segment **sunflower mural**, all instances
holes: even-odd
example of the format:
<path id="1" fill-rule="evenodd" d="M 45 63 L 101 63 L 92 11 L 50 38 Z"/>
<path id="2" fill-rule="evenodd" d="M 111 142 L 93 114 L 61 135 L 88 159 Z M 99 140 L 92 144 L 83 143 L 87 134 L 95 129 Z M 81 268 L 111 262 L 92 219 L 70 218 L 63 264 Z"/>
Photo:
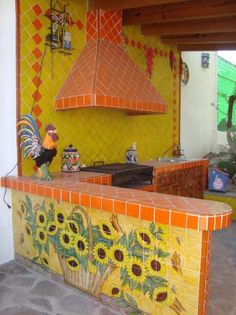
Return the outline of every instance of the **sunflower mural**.
<path id="1" fill-rule="evenodd" d="M 145 314 L 139 308 L 138 296 L 144 296 L 157 305 L 170 307 L 173 302 L 173 293 L 169 286 L 166 273 L 167 267 L 171 259 L 164 242 L 169 236 L 169 231 L 163 226 L 152 223 L 147 227 L 134 227 L 123 232 L 116 215 L 108 216 L 93 224 L 87 210 L 80 206 L 76 206 L 68 214 L 59 203 L 50 203 L 46 206 L 44 201 L 40 204 L 33 205 L 30 197 L 26 196 L 22 204 L 24 210 L 22 212 L 25 223 L 25 231 L 32 240 L 32 244 L 38 255 L 33 258 L 34 262 L 41 264 L 44 268 L 49 269 L 49 243 L 53 246 L 59 259 L 65 281 L 70 284 L 100 298 L 104 284 L 114 272 L 118 275 L 119 284 L 116 280 L 110 287 L 110 299 L 120 308 L 129 309 L 129 314 Z"/>

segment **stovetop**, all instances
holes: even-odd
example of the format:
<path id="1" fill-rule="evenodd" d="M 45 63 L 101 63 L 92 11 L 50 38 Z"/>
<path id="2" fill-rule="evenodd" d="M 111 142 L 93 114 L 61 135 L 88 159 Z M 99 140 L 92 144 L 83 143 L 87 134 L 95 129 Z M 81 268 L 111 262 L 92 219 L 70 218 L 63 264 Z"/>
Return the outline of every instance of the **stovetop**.
<path id="1" fill-rule="evenodd" d="M 120 187 L 127 187 L 132 188 L 148 184 L 152 184 L 153 176 L 153 167 L 151 166 L 137 164 L 127 163 L 121 164 L 123 163 L 116 163 L 112 164 L 102 164 L 89 167 L 81 168 L 81 171 L 107 173 L 112 175 L 112 185 Z"/>
<path id="2" fill-rule="evenodd" d="M 82 168 L 81 167 L 81 171 L 88 171 L 99 172 L 110 173 L 110 174 L 114 173 L 139 170 L 145 170 L 150 169 L 150 166 L 144 165 L 135 164 L 129 163 L 123 163 L 125 164 L 119 163 L 114 163 L 112 164 L 106 164 L 98 165 Z"/>

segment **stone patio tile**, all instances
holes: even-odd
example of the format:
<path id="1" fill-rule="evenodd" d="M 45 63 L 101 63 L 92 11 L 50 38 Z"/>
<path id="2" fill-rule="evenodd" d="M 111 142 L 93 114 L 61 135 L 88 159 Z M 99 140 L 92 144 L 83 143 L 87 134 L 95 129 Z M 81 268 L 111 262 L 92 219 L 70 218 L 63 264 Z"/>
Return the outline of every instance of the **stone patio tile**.
<path id="1" fill-rule="evenodd" d="M 30 292 L 30 293 L 34 295 L 38 295 L 40 297 L 51 297 L 60 298 L 64 296 L 67 292 L 67 288 L 62 286 L 63 285 L 59 285 L 54 281 L 49 280 L 45 280 L 38 283 L 34 286 Z"/>
<path id="2" fill-rule="evenodd" d="M 12 275 L 30 274 L 30 271 L 25 267 L 19 264 L 14 260 L 5 264 L 1 265 L 1 272 Z"/>
<path id="3" fill-rule="evenodd" d="M 44 298 L 33 298 L 29 299 L 29 302 L 40 307 L 46 311 L 52 311 L 53 309 L 51 304 L 50 301 Z"/>
<path id="4" fill-rule="evenodd" d="M 0 311 L 0 315 L 52 315 L 49 313 L 41 312 L 27 306 L 21 305 L 15 305 L 6 308 Z"/>
<path id="5" fill-rule="evenodd" d="M 23 287 L 28 288 L 32 287 L 36 280 L 35 277 L 28 277 L 24 276 L 20 275 L 22 276 L 18 276 L 8 277 L 5 282 L 4 280 L 4 285 L 8 286 L 9 287 Z"/>

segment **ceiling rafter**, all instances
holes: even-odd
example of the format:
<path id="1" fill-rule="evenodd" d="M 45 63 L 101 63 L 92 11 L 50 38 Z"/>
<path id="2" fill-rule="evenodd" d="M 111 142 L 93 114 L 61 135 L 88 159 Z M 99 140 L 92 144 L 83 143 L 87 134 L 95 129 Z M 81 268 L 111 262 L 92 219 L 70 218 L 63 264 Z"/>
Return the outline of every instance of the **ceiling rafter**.
<path id="1" fill-rule="evenodd" d="M 179 22 L 178 23 L 172 22 L 165 23 L 147 24 L 141 26 L 141 33 L 144 35 L 160 35 L 182 34 L 205 33 L 228 32 L 236 32 L 236 16 L 234 17 L 225 18 L 205 19 L 195 20 Z"/>
<path id="2" fill-rule="evenodd" d="M 146 24 L 155 23 L 167 22 L 188 20 L 197 19 L 221 17 L 228 16 L 236 16 L 236 0 L 228 0 L 227 2 L 224 0 L 207 0 L 209 1 L 201 0 L 197 1 L 193 0 L 185 2 L 181 3 L 174 3 L 149 7 L 134 9 L 125 10 L 123 14 L 123 21 L 124 25 Z"/>
<path id="3" fill-rule="evenodd" d="M 91 10 L 99 9 L 110 10 L 123 10 L 131 8 L 147 7 L 150 6 L 158 5 L 162 4 L 173 3 L 187 2 L 190 0 L 88 0 L 88 9 Z"/>
<path id="4" fill-rule="evenodd" d="M 227 33 L 221 33 L 201 34 L 203 33 L 191 35 L 193 34 L 175 35 L 171 35 L 161 36 L 161 42 L 164 44 L 185 44 L 214 43 L 220 43 L 218 42 L 225 43 L 236 43 L 236 32 L 231 32 Z"/>
<path id="5" fill-rule="evenodd" d="M 210 51 L 227 50 L 236 50 L 236 43 L 214 43 L 204 44 L 200 43 L 202 44 L 181 44 L 177 45 L 177 49 L 180 51 Z"/>

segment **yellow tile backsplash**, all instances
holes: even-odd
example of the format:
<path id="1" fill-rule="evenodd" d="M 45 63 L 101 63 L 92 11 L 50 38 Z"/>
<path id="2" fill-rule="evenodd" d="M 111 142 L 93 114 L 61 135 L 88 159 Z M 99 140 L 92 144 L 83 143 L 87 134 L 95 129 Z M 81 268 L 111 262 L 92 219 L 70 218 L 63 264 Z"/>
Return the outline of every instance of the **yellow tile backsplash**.
<path id="1" fill-rule="evenodd" d="M 178 67 L 179 56 L 174 47 L 162 45 L 157 37 L 145 37 L 140 34 L 139 26 L 127 26 L 123 28 L 124 40 L 127 36 L 129 42 L 124 46 L 130 56 L 142 71 L 146 72 L 146 60 L 144 46 L 156 48 L 158 52 L 154 59 L 154 69 L 151 82 L 168 105 L 168 113 L 163 115 L 151 115 L 129 116 L 123 111 L 104 109 L 78 109 L 61 112 L 54 111 L 54 99 L 67 76 L 72 66 L 85 44 L 85 24 L 86 8 L 85 1 L 79 0 L 60 1 L 61 4 L 68 3 L 68 9 L 74 23 L 70 28 L 73 48 L 72 55 L 68 56 L 55 51 L 51 53 L 50 47 L 45 47 L 45 38 L 49 31 L 50 21 L 44 14 L 49 8 L 49 2 L 45 0 L 36 1 L 30 0 L 20 2 L 20 86 L 21 90 L 20 109 L 21 114 L 29 113 L 34 105 L 40 107 L 41 113 L 33 113 L 34 117 L 41 123 L 40 133 L 44 137 L 44 126 L 50 122 L 56 125 L 60 139 L 58 143 L 58 155 L 53 161 L 50 171 L 60 171 L 60 156 L 64 148 L 71 143 L 77 148 L 81 155 L 81 163 L 91 164 L 97 160 L 103 160 L 107 163 L 124 161 L 126 149 L 136 142 L 139 161 L 145 160 L 159 156 L 172 146 L 174 142 L 178 143 L 179 139 L 179 82 Z M 38 92 L 39 99 L 35 102 L 33 96 L 37 89 L 32 80 L 41 74 L 34 70 L 42 64 L 41 79 L 42 83 L 39 88 Z M 22 171 L 24 175 L 32 175 L 34 162 L 30 160 L 22 160 Z M 171 71 L 169 63 L 169 55 L 170 50 L 174 51 L 176 59 L 176 72 Z M 141 49 L 131 44 L 132 40 L 141 44 Z M 35 35 L 43 41 L 39 42 L 34 40 Z"/>

